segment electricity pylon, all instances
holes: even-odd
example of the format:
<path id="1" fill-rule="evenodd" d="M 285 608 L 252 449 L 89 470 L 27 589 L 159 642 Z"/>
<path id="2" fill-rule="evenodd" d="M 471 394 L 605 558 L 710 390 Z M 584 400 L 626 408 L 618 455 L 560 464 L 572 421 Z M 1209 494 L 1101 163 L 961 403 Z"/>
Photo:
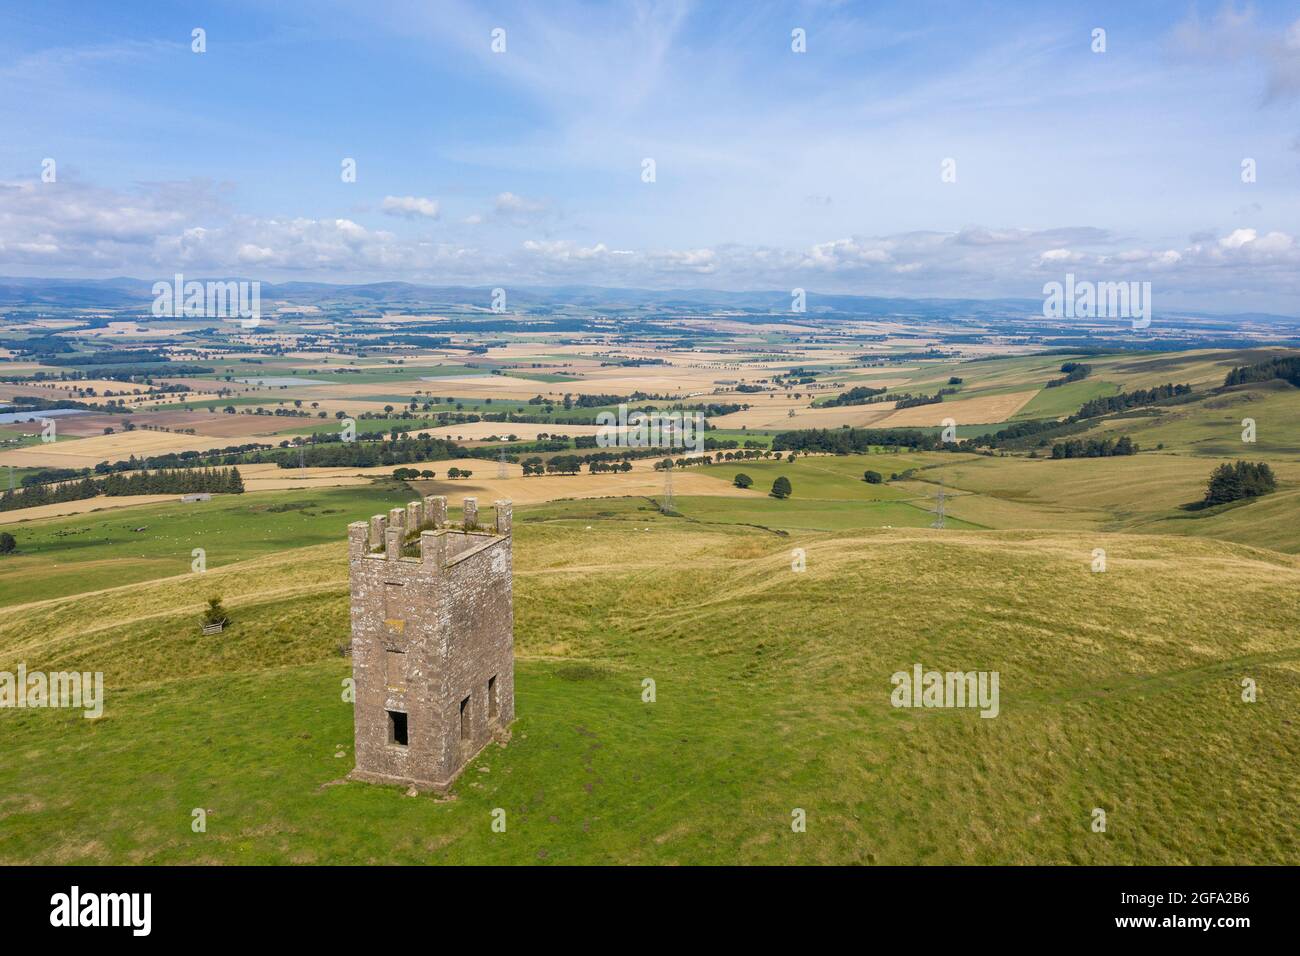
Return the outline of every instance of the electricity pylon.
<path id="1" fill-rule="evenodd" d="M 941 529 L 945 528 L 945 502 L 946 498 L 943 480 L 941 477 L 940 482 L 939 490 L 936 496 L 936 519 L 931 525 L 932 528 Z"/>

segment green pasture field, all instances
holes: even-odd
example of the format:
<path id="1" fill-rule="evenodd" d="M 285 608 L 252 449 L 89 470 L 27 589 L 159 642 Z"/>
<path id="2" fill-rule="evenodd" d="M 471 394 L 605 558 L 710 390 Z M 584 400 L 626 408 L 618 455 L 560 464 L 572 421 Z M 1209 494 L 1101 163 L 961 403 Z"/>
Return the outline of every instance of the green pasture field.
<path id="1" fill-rule="evenodd" d="M 69 517 L 0 525 L 16 537 L 20 552 L 0 557 L 0 607 L 192 572 L 193 548 L 204 548 L 208 570 L 256 556 L 333 540 L 346 533 L 347 524 L 407 503 L 415 495 L 397 482 L 381 481 L 372 486 L 217 495 L 207 502 L 142 505 L 97 511 Z"/>
<path id="2" fill-rule="evenodd" d="M 653 515 L 599 517 L 594 502 L 576 502 L 515 526 L 516 722 L 508 745 L 492 745 L 469 765 L 446 799 L 344 780 L 352 765 L 352 705 L 342 699 L 349 629 L 345 541 L 279 551 L 191 576 L 136 583 L 105 594 L 75 596 L 0 612 L 0 669 L 100 670 L 106 685 L 103 718 L 55 708 L 3 713 L 7 760 L 0 762 L 0 864 L 396 863 L 1298 864 L 1293 798 L 1300 784 L 1291 726 L 1300 696 L 1300 570 L 1295 559 L 1216 541 L 1162 536 L 909 529 L 774 533 Z M 998 717 L 983 720 L 976 709 L 916 710 L 891 706 L 891 673 L 924 667 L 999 673 Z M 222 635 L 201 636 L 196 623 L 206 593 L 221 593 L 233 621 Z M 1256 704 L 1241 701 L 1243 674 L 1262 688 Z M 1095 547 L 1108 549 L 1107 573 L 1089 571 Z M 1107 812 L 1106 832 L 1090 831 L 1096 807 Z M 206 833 L 191 830 L 194 808 L 206 811 Z M 793 568 L 791 548 L 805 549 L 804 571 Z M 505 810 L 506 832 L 492 830 L 495 810 Z M 796 810 L 806 814 L 806 833 L 790 827 Z M 654 680 L 654 702 L 642 701 L 645 679 Z"/>

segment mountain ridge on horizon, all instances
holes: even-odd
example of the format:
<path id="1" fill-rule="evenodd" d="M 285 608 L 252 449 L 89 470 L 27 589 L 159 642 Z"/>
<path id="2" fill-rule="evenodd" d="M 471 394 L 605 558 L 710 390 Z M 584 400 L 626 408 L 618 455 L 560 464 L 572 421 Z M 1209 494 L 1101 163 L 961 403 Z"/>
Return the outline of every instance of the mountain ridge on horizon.
<path id="1" fill-rule="evenodd" d="M 790 292 L 770 290 L 658 289 L 572 284 L 549 286 L 525 285 L 508 288 L 515 305 L 560 307 L 565 305 L 602 308 L 673 307 L 700 307 L 746 309 L 785 315 L 848 312 L 871 316 L 906 315 L 925 317 L 951 316 L 954 310 L 966 312 L 969 318 L 1024 317 L 1041 315 L 1042 300 L 1028 297 L 916 297 L 806 292 L 807 313 L 790 313 Z M 300 304 L 309 299 L 334 298 L 362 300 L 355 304 L 372 304 L 382 293 L 402 302 L 425 305 L 471 304 L 481 296 L 487 303 L 494 285 L 437 285 L 398 280 L 332 283 L 316 280 L 292 280 L 276 283 L 239 276 L 194 274 L 186 280 L 205 282 L 260 281 L 267 295 Z M 0 307 L 39 306 L 130 308 L 153 300 L 152 284 L 166 279 L 141 279 L 130 276 L 103 278 L 0 276 Z M 1173 308 L 1167 315 L 1300 326 L 1300 316 L 1266 312 L 1227 313 Z"/>

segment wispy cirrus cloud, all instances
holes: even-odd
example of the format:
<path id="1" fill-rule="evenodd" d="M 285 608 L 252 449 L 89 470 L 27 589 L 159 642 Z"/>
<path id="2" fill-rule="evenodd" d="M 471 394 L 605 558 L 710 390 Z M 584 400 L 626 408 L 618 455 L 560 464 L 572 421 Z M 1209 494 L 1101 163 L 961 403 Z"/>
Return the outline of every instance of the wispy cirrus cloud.
<path id="1" fill-rule="evenodd" d="M 1204 18 L 1195 6 L 1170 32 L 1170 47 L 1176 56 L 1207 63 L 1245 64 L 1258 70 L 1263 77 L 1262 104 L 1291 101 L 1300 95 L 1300 15 L 1281 29 L 1262 22 L 1254 5 L 1225 2 L 1212 14 Z"/>

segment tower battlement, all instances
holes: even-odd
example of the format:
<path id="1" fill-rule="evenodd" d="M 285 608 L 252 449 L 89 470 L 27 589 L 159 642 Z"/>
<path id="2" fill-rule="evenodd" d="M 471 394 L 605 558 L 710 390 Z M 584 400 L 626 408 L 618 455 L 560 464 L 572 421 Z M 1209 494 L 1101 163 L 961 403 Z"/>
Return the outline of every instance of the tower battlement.
<path id="1" fill-rule="evenodd" d="M 465 764 L 495 737 L 505 737 L 514 716 L 511 502 L 496 501 L 494 522 L 481 524 L 476 498 L 465 498 L 461 524 L 448 523 L 446 497 L 430 496 L 349 526 L 353 678 L 355 682 L 355 778 L 438 790 L 450 785 Z"/>
<path id="2" fill-rule="evenodd" d="M 355 522 L 349 525 L 349 558 L 384 558 L 391 561 L 412 560 L 444 567 L 454 559 L 459 560 L 466 551 L 482 547 L 492 542 L 505 541 L 508 549 L 512 519 L 512 507 L 509 501 L 495 501 L 495 521 L 490 525 L 480 524 L 476 497 L 466 497 L 463 503 L 463 521 L 458 525 L 447 523 L 447 498 L 440 496 L 427 496 L 421 501 L 410 502 L 405 508 L 394 508 L 386 515 L 375 515 L 367 522 Z"/>

